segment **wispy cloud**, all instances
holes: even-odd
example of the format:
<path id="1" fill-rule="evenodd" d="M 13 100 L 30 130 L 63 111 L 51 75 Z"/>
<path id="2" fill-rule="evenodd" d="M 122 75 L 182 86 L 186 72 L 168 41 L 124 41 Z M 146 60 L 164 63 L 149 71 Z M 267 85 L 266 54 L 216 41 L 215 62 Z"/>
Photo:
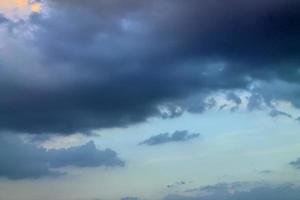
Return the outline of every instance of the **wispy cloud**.
<path id="1" fill-rule="evenodd" d="M 140 143 L 142 145 L 158 145 L 173 142 L 183 142 L 191 140 L 199 137 L 201 135 L 198 133 L 189 133 L 189 132 L 185 130 L 183 131 L 176 131 L 172 134 L 168 133 L 162 133 L 158 135 L 153 136 L 148 139 L 145 140 Z"/>

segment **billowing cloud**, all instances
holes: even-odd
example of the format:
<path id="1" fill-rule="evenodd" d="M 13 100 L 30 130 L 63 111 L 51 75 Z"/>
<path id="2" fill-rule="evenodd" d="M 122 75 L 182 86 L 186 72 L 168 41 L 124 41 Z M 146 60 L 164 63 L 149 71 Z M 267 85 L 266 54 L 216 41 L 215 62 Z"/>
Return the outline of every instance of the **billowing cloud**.
<path id="1" fill-rule="evenodd" d="M 146 145 L 158 145 L 166 143 L 175 142 L 183 142 L 191 140 L 199 137 L 201 135 L 197 133 L 189 133 L 189 132 L 185 130 L 183 131 L 176 131 L 172 134 L 168 133 L 162 133 L 158 135 L 153 136 L 148 139 L 147 139 L 140 143 L 141 145 L 145 144 Z"/>
<path id="2" fill-rule="evenodd" d="M 1 83 L 0 118 L 0 129 L 19 132 L 42 133 L 56 133 L 67 134 L 77 132 L 87 132 L 94 129 L 109 127 L 121 127 L 144 121 L 151 116 L 162 116 L 158 106 L 168 103 L 173 104 L 195 94 L 209 94 L 216 91 L 224 91 L 234 89 L 249 89 L 255 81 L 260 81 L 266 84 L 274 82 L 296 86 L 294 91 L 289 93 L 276 87 L 276 92 L 271 95 L 262 89 L 250 99 L 249 110 L 259 109 L 259 104 L 266 99 L 287 99 L 299 107 L 299 81 L 300 2 L 296 0 L 256 0 L 239 2 L 234 0 L 225 1 L 197 0 L 184 1 L 178 0 L 155 1 L 137 0 L 122 1 L 88 0 L 84 2 L 77 0 L 43 0 L 43 11 L 32 13 L 29 20 L 21 21 L 8 29 L 9 34 L 1 34 L 1 40 L 7 45 L 1 49 L 0 76 Z M 187 105 L 186 110 L 192 112 L 203 112 L 203 105 Z M 183 112 L 176 107 L 171 117 L 179 115 Z M 238 104 L 239 100 L 233 96 L 228 97 Z"/>
<path id="3" fill-rule="evenodd" d="M 48 150 L 38 147 L 30 143 L 26 143 L 16 136 L 6 135 L 2 135 L 0 138 L 0 159 L 1 163 L 0 170 L 0 176 L 12 179 L 16 179 L 37 178 L 51 176 L 58 176 L 63 174 L 56 169 L 67 166 L 84 167 L 92 167 L 105 166 L 109 167 L 120 166 L 124 166 L 124 162 L 118 158 L 117 153 L 110 149 L 98 150 L 93 142 L 90 142 L 84 145 L 66 149 Z"/>
<path id="4" fill-rule="evenodd" d="M 243 188 L 241 183 L 236 189 L 236 185 L 228 184 L 220 184 L 213 186 L 211 186 L 200 188 L 197 195 L 190 196 L 178 195 L 170 195 L 164 198 L 164 200 L 254 200 L 252 199 L 259 200 L 298 200 L 300 193 L 300 188 L 292 184 L 286 184 L 277 186 L 273 186 L 265 184 L 266 185 L 260 185 L 253 187 L 247 189 L 248 186 Z"/>

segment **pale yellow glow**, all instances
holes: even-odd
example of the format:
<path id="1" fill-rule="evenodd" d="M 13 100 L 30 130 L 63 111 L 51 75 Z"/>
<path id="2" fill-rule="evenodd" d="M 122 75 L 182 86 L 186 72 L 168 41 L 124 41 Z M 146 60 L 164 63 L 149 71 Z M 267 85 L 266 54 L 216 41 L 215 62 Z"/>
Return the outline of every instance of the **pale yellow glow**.
<path id="1" fill-rule="evenodd" d="M 37 12 L 38 14 L 41 10 L 41 4 L 39 3 L 33 3 L 31 6 L 32 13 L 33 12 Z"/>
<path id="2" fill-rule="evenodd" d="M 42 7 L 40 3 L 30 3 L 30 1 L 28 0 L 0 0 L 0 13 L 2 13 L 7 17 L 11 19 L 15 19 L 22 18 L 22 19 L 26 18 L 33 12 L 40 13 Z"/>

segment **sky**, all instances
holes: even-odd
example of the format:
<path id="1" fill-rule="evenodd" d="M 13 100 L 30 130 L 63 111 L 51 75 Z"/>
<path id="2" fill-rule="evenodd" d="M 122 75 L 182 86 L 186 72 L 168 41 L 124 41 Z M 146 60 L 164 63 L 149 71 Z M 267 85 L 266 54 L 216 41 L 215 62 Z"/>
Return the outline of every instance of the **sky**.
<path id="1" fill-rule="evenodd" d="M 298 200 L 300 195 L 300 14 L 300 0 L 188 0 L 84 0 L 0 0 L 0 199 L 11 200 L 215 200 Z"/>

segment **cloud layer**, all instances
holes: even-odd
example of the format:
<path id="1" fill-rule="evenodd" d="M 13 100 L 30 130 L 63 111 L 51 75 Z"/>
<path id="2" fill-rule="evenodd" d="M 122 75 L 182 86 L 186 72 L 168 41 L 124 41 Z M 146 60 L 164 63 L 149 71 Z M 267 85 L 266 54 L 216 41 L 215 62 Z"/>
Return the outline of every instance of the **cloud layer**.
<path id="1" fill-rule="evenodd" d="M 0 103 L 0 129 L 19 132 L 68 134 L 76 132 L 86 132 L 99 128 L 125 126 L 144 121 L 150 116 L 160 116 L 159 105 L 167 103 L 174 103 L 194 94 L 236 89 L 247 89 L 256 81 L 268 82 L 275 81 L 294 86 L 287 90 L 279 90 L 275 93 L 268 93 L 264 90 L 256 91 L 266 99 L 289 99 L 294 105 L 299 106 L 299 80 L 300 2 L 296 0 L 274 0 L 230 1 L 192 0 L 187 2 L 178 0 L 155 1 L 137 0 L 122 1 L 90 0 L 84 2 L 77 0 L 43 0 L 45 13 L 33 13 L 28 20 L 17 22 L 1 23 L 0 36 L 2 42 L 0 69 L 1 98 Z M 200 107 L 190 105 L 185 109 L 192 111 Z M 239 103 L 238 97 L 229 96 L 234 102 Z"/>
<path id="2" fill-rule="evenodd" d="M 250 189 L 243 188 L 245 189 L 240 191 L 242 183 L 237 187 L 240 187 L 236 191 L 235 185 L 229 184 L 221 184 L 213 186 L 210 186 L 199 189 L 202 193 L 194 196 L 170 195 L 164 198 L 164 200 L 254 200 L 252 199 L 259 200 L 298 200 L 300 193 L 300 188 L 294 185 L 290 184 L 282 185 L 278 186 L 264 185 L 257 186 Z"/>

